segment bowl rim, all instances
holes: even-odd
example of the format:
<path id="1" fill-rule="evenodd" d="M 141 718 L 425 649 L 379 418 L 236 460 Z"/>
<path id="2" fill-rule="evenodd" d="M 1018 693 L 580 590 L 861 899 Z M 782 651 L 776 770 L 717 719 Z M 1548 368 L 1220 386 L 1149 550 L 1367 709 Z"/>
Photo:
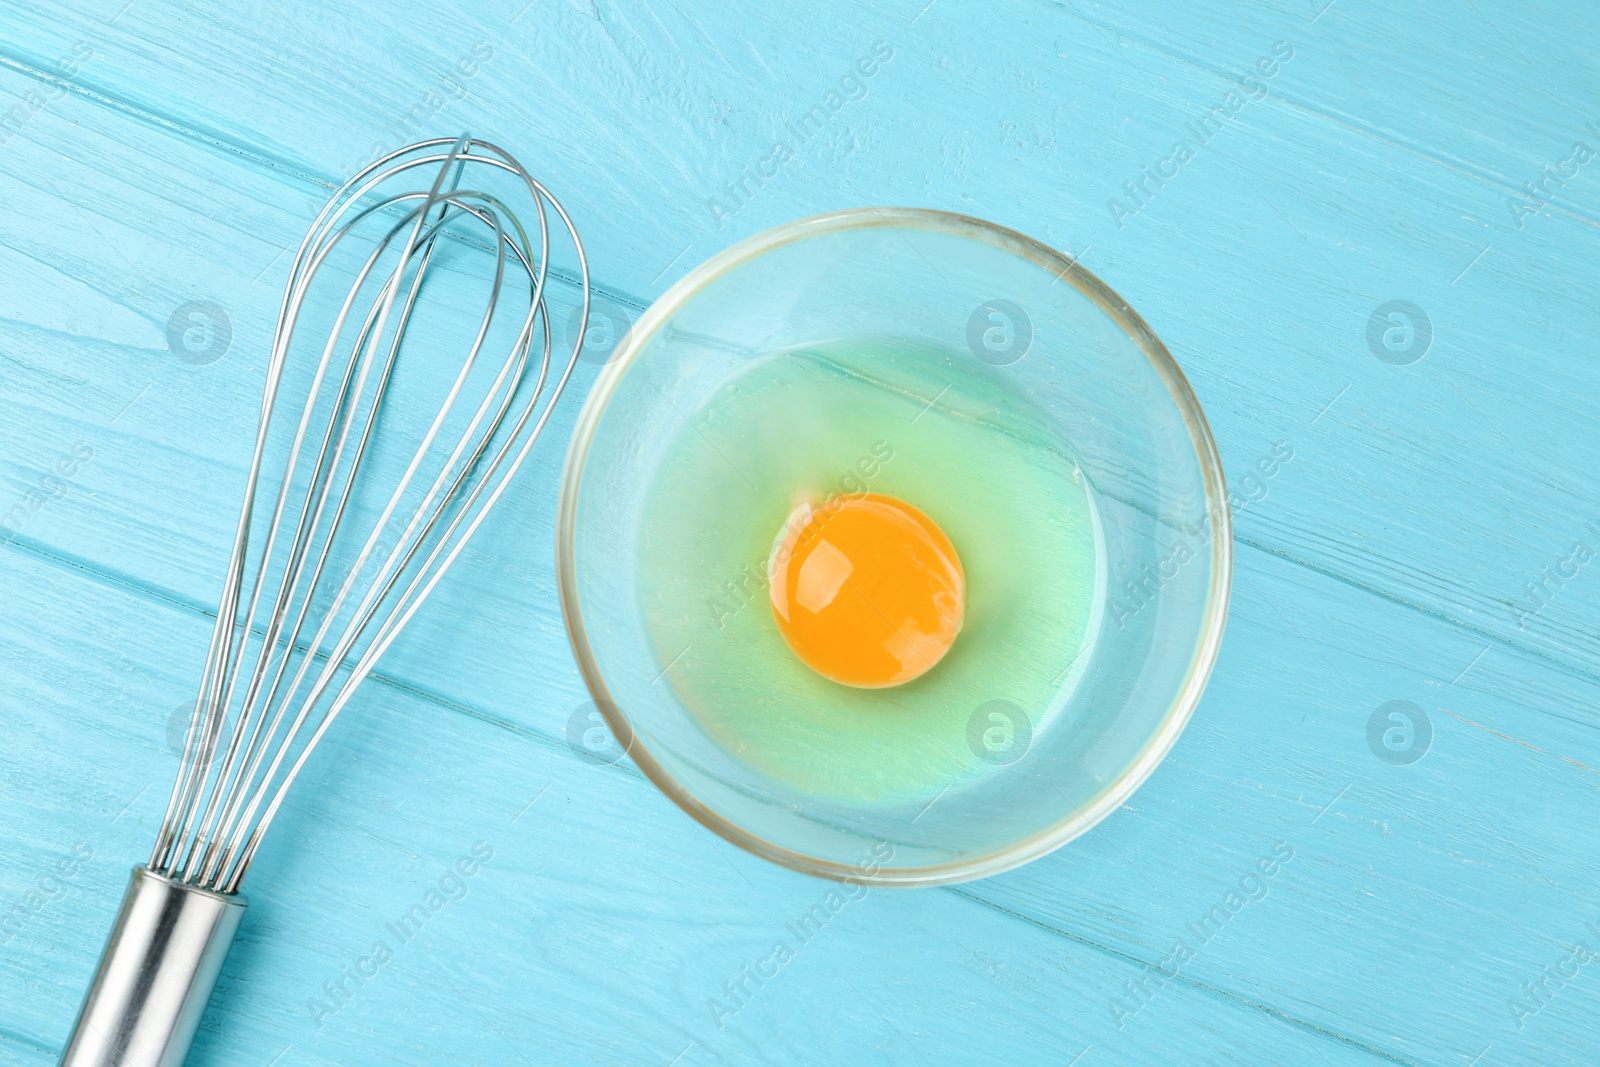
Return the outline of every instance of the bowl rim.
<path id="1" fill-rule="evenodd" d="M 1014 230 L 967 215 L 916 207 L 861 207 L 830 212 L 787 222 L 739 241 L 689 271 L 650 305 L 621 341 L 587 397 L 573 431 L 561 479 L 556 532 L 556 572 L 562 612 L 570 643 L 585 685 L 620 746 L 652 783 L 698 823 L 746 851 L 794 870 L 835 881 L 887 887 L 934 886 L 990 877 L 1041 857 L 1083 834 L 1122 804 L 1158 767 L 1191 718 L 1217 657 L 1226 620 L 1231 586 L 1232 556 L 1231 517 L 1222 465 L 1209 425 L 1186 377 L 1156 334 L 1118 294 L 1076 260 Z M 902 225 L 975 239 L 1027 260 L 1068 282 L 1099 306 L 1135 342 L 1166 387 L 1190 435 L 1201 470 L 1211 528 L 1211 574 L 1204 617 L 1188 667 L 1169 708 L 1139 754 L 1084 807 L 1045 828 L 994 851 L 956 861 L 913 867 L 888 868 L 863 862 L 855 865 L 820 858 L 773 843 L 712 810 L 671 775 L 639 741 L 618 704 L 612 699 L 589 645 L 576 586 L 574 547 L 577 501 L 590 447 L 610 399 L 633 361 L 666 323 L 707 286 L 749 262 L 785 246 L 824 235 Z"/>

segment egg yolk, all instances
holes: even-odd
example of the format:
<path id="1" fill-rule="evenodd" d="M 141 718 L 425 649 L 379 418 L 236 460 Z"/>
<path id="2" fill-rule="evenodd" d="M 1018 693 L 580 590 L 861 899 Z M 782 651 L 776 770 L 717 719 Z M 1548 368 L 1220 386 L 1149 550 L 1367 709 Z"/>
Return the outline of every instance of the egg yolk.
<path id="1" fill-rule="evenodd" d="M 769 594 L 777 625 L 789 647 L 808 666 L 831 681 L 862 688 L 882 688 L 902 684 L 930 670 L 947 654 L 962 626 L 964 611 L 964 572 L 952 543 L 926 514 L 899 500 L 876 493 L 835 499 L 815 508 L 803 505 L 790 518 L 772 553 Z"/>

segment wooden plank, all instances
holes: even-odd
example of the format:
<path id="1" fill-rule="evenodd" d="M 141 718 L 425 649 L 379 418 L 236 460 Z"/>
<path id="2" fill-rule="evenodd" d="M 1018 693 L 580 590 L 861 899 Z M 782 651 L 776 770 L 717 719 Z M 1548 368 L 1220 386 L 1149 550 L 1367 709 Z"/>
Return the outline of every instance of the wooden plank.
<path id="1" fill-rule="evenodd" d="M 340 732 L 287 837 L 262 859 L 269 886 L 205 1039 L 216 1060 L 343 1060 L 512 1058 L 493 1019 L 535 1060 L 606 1062 L 878 1059 L 959 1063 L 1004 1059 L 1098 1062 L 1586 1062 L 1596 1058 L 1592 990 L 1578 977 L 1515 1010 L 1600 919 L 1589 899 L 1600 579 L 1576 558 L 1596 501 L 1594 199 L 1580 181 L 1518 230 L 1506 199 L 1595 108 L 1582 50 L 1594 15 L 1480 5 L 1485 20 L 1337 5 L 1312 24 L 1310 9 L 1022 8 L 1006 17 L 950 5 L 793 10 L 738 24 L 699 9 L 521 6 L 420 20 L 410 11 L 335 12 L 303 2 L 192 13 L 143 0 L 122 11 L 25 0 L 0 11 L 0 89 L 20 100 L 83 39 L 97 51 L 0 149 L 0 501 L 27 514 L 3 555 L 16 608 L 1 626 L 4 808 L 0 900 L 17 901 L 79 841 L 95 849 L 81 879 L 3 951 L 0 1045 L 26 1061 L 47 1061 L 65 1029 L 123 875 L 148 842 L 165 776 L 127 753 L 161 754 L 162 716 L 191 686 L 223 565 L 277 292 L 319 181 L 344 176 L 481 40 L 494 49 L 458 98 L 427 119 L 431 133 L 468 124 L 519 151 L 575 209 L 606 287 L 635 308 L 724 243 L 795 215 L 860 202 L 915 202 L 984 214 L 1077 252 L 1146 314 L 1192 375 L 1239 493 L 1240 587 L 1223 663 L 1191 732 L 1135 802 L 1071 848 L 1009 877 L 943 893 L 878 895 L 842 923 L 833 961 L 811 953 L 722 1033 L 702 1032 L 703 999 L 821 890 L 702 836 L 632 773 L 576 762 L 559 739 L 581 696 L 553 604 L 548 543 L 558 446 L 549 448 L 387 667 L 395 685 L 367 699 L 407 727 L 390 750 L 373 724 Z M 304 1001 L 465 846 L 464 824 L 487 826 L 545 782 L 560 782 L 503 838 L 528 858 L 431 925 L 422 947 L 316 1032 Z M 896 48 L 857 101 L 722 223 L 705 205 L 880 37 Z M 1107 205 L 1280 39 L 1296 48 L 1279 75 L 1121 226 Z M 1254 900 L 1122 1026 L 1113 1004 L 1282 839 L 1297 850 Z M 224 359 L 191 367 L 164 350 L 168 318 L 193 297 L 222 301 L 236 332 Z M 1430 714 L 1434 747 L 1411 767 L 1383 763 L 1367 744 L 1367 719 L 1390 699 L 1411 699 Z M 1396 298 L 1425 308 L 1434 337 L 1421 361 L 1397 366 L 1367 345 L 1373 310 Z M 1271 480 L 1244 475 L 1280 441 L 1296 454 Z M 374 815 L 349 823 L 317 812 L 347 803 Z M 292 882 L 320 894 L 309 907 L 281 889 Z M 563 819 L 529 820 L 564 795 Z"/>
<path id="2" fill-rule="evenodd" d="M 1593 944 L 1598 905 L 1589 884 L 1591 813 L 1600 801 L 1600 744 L 1590 723 L 1600 698 L 1595 680 L 1529 654 L 1483 644 L 1477 637 L 1253 549 L 1244 550 L 1224 652 L 1200 710 L 1170 758 L 1131 801 L 1083 840 L 1025 869 L 971 887 L 974 894 L 1158 966 L 1180 938 L 1193 945 L 1203 917 L 1284 840 L 1295 857 L 1181 968 L 1184 976 L 1415 1063 L 1467 1062 L 1491 1045 L 1487 1063 L 1588 1062 L 1600 1054 L 1595 987 L 1574 979 L 1542 1001 L 1530 1001 L 1523 982 L 1538 982 L 1581 941 Z M 1408 765 L 1384 760 L 1373 746 L 1368 723 L 1397 699 L 1421 710 L 1432 730 L 1421 757 Z M 1159 999 L 1122 1028 L 1146 1025 Z"/>
<path id="3" fill-rule="evenodd" d="M 830 885 L 761 862 L 701 831 L 627 765 L 596 766 L 557 742 L 379 682 L 368 685 L 312 764 L 245 885 L 251 905 L 202 1033 L 197 1062 L 445 1062 L 664 1064 L 843 1062 L 857 1057 L 896 1063 L 1069 1062 L 1091 1045 L 1099 1061 L 1152 1062 L 1171 1050 L 1169 1025 L 1208 1061 L 1388 1062 L 1387 1058 L 1199 984 L 1180 983 L 1161 995 L 1164 1024 L 1098 1038 L 1105 994 L 1140 976 L 1137 962 L 950 891 L 870 891 L 834 906 Z M 14 549 L 0 555 L 5 586 L 32 606 L 34 625 L 0 630 L 0 685 L 9 742 L 0 755 L 10 821 L 0 844 L 0 900 L 8 909 L 34 892 L 62 859 L 84 858 L 4 944 L 0 1046 L 15 1063 L 49 1062 L 67 1031 L 132 863 L 147 855 L 176 763 L 165 726 L 210 631 L 204 616 L 57 562 Z M 464 879 L 441 881 L 475 847 L 491 856 Z M 836 912 L 820 930 L 790 928 L 817 903 Z M 777 973 L 759 988 L 742 975 L 763 960 Z M 428 912 L 415 928 L 397 924 L 418 903 Z M 790 947 L 792 960 L 770 960 L 778 940 Z M 738 1001 L 722 985 L 744 981 Z"/>
<path id="4" fill-rule="evenodd" d="M 1121 231 L 1104 221 L 1105 174 L 1135 174 L 1198 102 L 1228 90 L 1225 81 L 1153 51 L 1141 63 L 1163 63 L 1160 97 L 1127 113 L 1127 122 L 1082 118 L 1089 155 L 1052 143 L 1004 164 L 973 160 L 970 171 L 937 164 L 913 130 L 932 122 L 915 100 L 886 92 L 861 102 L 886 120 L 879 160 L 898 159 L 892 173 L 934 173 L 946 198 L 966 175 L 991 192 L 970 207 L 1073 248 L 1096 236 L 1087 259 L 1152 319 L 1193 378 L 1246 504 L 1238 524 L 1240 538 L 1579 669 L 1593 670 L 1600 584 L 1573 573 L 1576 545 L 1595 547 L 1596 441 L 1584 400 L 1600 386 L 1600 367 L 1583 348 L 1595 330 L 1595 228 L 1558 214 L 1528 233 L 1520 247 L 1472 264 L 1476 237 L 1461 217 L 1485 215 L 1501 192 L 1483 179 L 1409 155 L 1396 158 L 1379 142 L 1275 99 L 1252 104 Z M 74 227 L 88 220 L 150 263 L 172 262 L 161 298 L 143 306 L 145 347 L 160 342 L 165 316 L 200 277 L 228 280 L 241 354 L 261 351 L 274 303 L 267 291 L 287 267 L 271 259 L 299 236 L 301 182 L 273 186 L 270 168 L 239 184 L 259 196 L 230 199 L 227 176 L 240 160 L 201 142 L 179 144 L 77 98 L 62 100 L 7 146 L 18 202 Z M 216 557 L 203 574 L 183 573 L 227 536 L 193 521 L 201 507 L 226 516 L 232 508 L 205 488 L 175 502 L 162 495 L 232 479 L 203 461 L 181 471 L 138 457 L 143 474 L 99 466 L 97 475 L 131 490 L 111 506 L 144 500 L 172 558 L 144 578 L 199 603 L 216 587 Z M 188 452 L 203 458 L 250 407 L 249 362 L 225 360 L 207 368 L 216 422 L 196 426 L 198 391 L 147 394 L 133 410 L 162 439 L 179 423 Z M 1064 19 L 1063 33 L 1087 34 L 1074 66 L 1042 66 L 1040 74 L 1091 117 L 1126 112 L 1127 66 L 1084 21 Z M 1397 367 L 1367 349 L 1371 314 L 1392 298 L 1429 308 L 1434 338 L 1421 361 Z M 20 189 L 54 161 L 33 136 L 82 136 L 85 170 L 61 170 L 72 205 L 50 207 Z M 144 233 L 159 197 L 211 214 L 199 234 Z M 737 220 L 742 232 L 808 208 L 773 185 Z M 15 331 L 75 314 L 115 322 L 127 308 L 43 311 L 58 298 L 31 292 Z M 620 289 L 659 290 L 633 273 L 642 257 L 636 248 L 595 257 Z M 86 285 L 156 286 L 115 259 L 85 267 Z M 1270 486 L 1245 476 L 1279 441 L 1297 445 L 1296 458 Z M 16 432 L 42 439 L 15 477 L 25 484 L 50 457 L 58 431 L 30 430 L 19 420 Z M 914 69 L 939 84 L 936 60 L 909 47 L 879 73 Z M 954 121 L 993 131 L 983 98 L 960 98 Z M 16 358 L 55 359 L 54 334 L 12 341 Z M 32 232 L 7 237 L 49 263 L 64 258 Z M 1328 181 L 1306 182 L 1300 160 L 1340 161 Z M 130 375 L 102 405 L 112 411 L 147 382 Z M 307 123 L 328 110 L 282 108 L 273 120 Z M 303 142 L 318 147 L 350 140 L 306 127 Z M 1051 123 L 1031 94 L 1017 105 L 1043 128 Z M 1037 191 L 1065 183 L 1068 195 L 1045 206 Z M 509 75 L 511 63 L 479 72 L 484 86 Z M 1509 320 L 1497 293 L 1516 292 L 1519 313 Z M 231 258 L 241 230 L 249 253 L 244 270 Z M 891 185 L 871 188 L 873 199 L 904 199 Z M 775 87 L 764 96 L 775 114 L 787 98 Z M 230 434 L 229 455 L 237 465 L 244 444 Z M 63 543 L 66 554 L 115 555 Z M 663 203 L 680 203 L 690 190 L 682 184 Z M 260 285 L 245 288 L 243 274 L 264 272 Z M 306 18 L 300 32 L 315 35 L 321 22 Z M 168 161 L 195 178 L 176 182 Z M 813 186 L 796 176 L 797 196 Z"/>
<path id="5" fill-rule="evenodd" d="M 1191 3 L 1174 7 L 1143 4 L 1061 5 L 1063 12 L 1100 28 L 1107 48 L 1134 41 L 1248 86 L 1246 78 L 1295 106 L 1324 116 L 1356 133 L 1481 177 L 1504 194 L 1495 211 L 1478 216 L 1494 241 L 1516 244 L 1521 233 L 1549 213 L 1564 213 L 1594 224 L 1600 216 L 1600 186 L 1588 164 L 1600 150 L 1600 101 L 1593 87 L 1591 46 L 1600 30 L 1596 9 L 1555 3 L 1467 6 L 1460 9 L 1399 10 L 1327 0 L 1298 3 Z M 1290 64 L 1278 64 L 1264 40 L 1290 43 L 1297 55 Z"/>

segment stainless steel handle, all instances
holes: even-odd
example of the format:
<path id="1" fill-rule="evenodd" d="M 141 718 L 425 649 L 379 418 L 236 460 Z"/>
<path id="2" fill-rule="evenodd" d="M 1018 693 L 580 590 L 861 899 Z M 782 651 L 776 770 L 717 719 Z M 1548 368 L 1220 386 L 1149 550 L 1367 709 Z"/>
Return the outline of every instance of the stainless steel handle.
<path id="1" fill-rule="evenodd" d="M 135 867 L 115 924 L 61 1060 L 60 1067 L 182 1067 L 247 903 L 243 896 L 221 894 L 177 883 L 144 867 Z"/>

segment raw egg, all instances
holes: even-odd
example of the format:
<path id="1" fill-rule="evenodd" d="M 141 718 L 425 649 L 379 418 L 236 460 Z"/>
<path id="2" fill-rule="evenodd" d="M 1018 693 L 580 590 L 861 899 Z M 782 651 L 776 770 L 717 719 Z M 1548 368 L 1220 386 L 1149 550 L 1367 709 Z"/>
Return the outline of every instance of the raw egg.
<path id="1" fill-rule="evenodd" d="M 954 546 L 931 518 L 907 503 L 885 495 L 866 493 L 832 499 L 816 507 L 803 505 L 793 513 L 777 539 L 769 565 L 771 606 L 780 632 L 795 656 L 823 677 L 855 688 L 883 688 L 903 684 L 931 670 L 949 651 L 964 622 L 965 576 Z"/>

